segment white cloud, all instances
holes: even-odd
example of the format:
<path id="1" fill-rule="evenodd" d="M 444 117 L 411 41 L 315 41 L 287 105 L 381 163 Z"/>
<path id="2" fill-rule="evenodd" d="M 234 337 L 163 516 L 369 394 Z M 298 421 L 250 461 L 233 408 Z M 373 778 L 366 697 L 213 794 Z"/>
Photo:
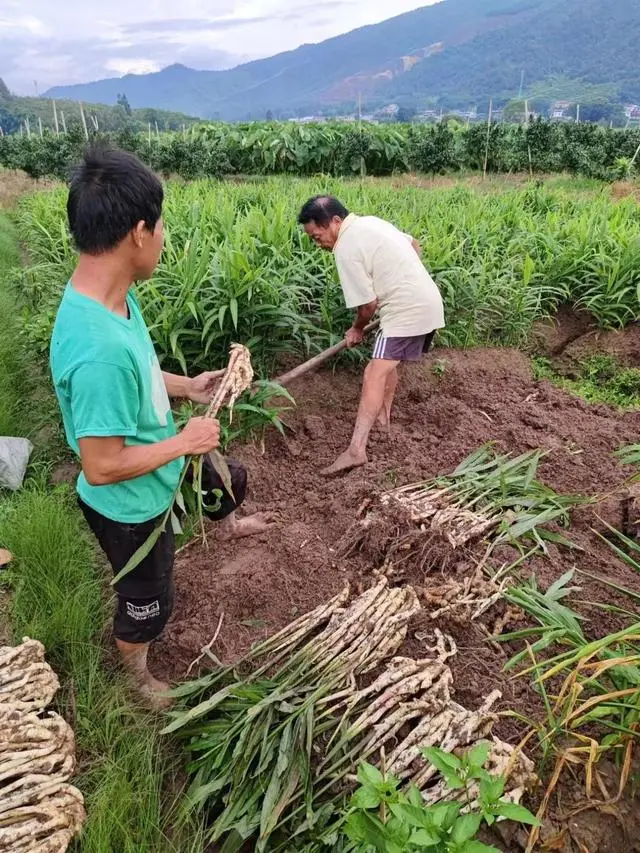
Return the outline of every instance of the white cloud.
<path id="1" fill-rule="evenodd" d="M 30 35 L 41 36 L 46 35 L 47 29 L 44 21 L 32 15 L 21 16 L 9 18 L 0 18 L 0 35 L 4 36 L 9 32 L 18 36 L 22 33 L 26 33 Z"/>
<path id="2" fill-rule="evenodd" d="M 292 49 L 303 43 L 316 42 L 437 1 L 433 0 L 395 0 L 391 9 L 388 0 L 293 0 L 182 0 L 156 0 L 152 3 L 132 3 L 126 0 L 66 0 L 58 5 L 46 0 L 29 0 L 29 15 L 20 14 L 17 0 L 0 0 L 5 14 L 0 17 L 0 76 L 17 92 L 32 93 L 35 79 L 41 92 L 52 85 L 87 81 L 131 72 L 144 73 L 178 62 L 200 69 L 226 68 L 247 60 L 266 56 Z"/>
<path id="3" fill-rule="evenodd" d="M 146 74 L 159 71 L 161 67 L 159 63 L 151 59 L 137 58 L 115 58 L 107 60 L 105 64 L 105 70 L 114 72 L 119 75 L 132 74 Z"/>

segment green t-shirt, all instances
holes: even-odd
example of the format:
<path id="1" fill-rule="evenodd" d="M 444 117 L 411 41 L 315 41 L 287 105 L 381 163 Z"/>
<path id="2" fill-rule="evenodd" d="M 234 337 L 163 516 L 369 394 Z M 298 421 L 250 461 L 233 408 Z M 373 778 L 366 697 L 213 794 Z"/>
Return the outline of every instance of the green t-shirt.
<path id="1" fill-rule="evenodd" d="M 168 396 L 157 357 L 137 301 L 131 293 L 127 296 L 129 319 L 117 315 L 98 302 L 76 291 L 68 283 L 57 314 L 50 349 L 51 369 L 69 446 L 79 455 L 78 440 L 82 438 L 123 436 L 127 445 L 144 445 L 157 443 L 176 434 Z M 126 523 L 137 523 L 150 520 L 167 510 L 180 478 L 183 460 L 178 459 L 148 474 L 118 484 L 91 486 L 81 472 L 77 485 L 78 494 L 86 504 L 109 519 Z"/>

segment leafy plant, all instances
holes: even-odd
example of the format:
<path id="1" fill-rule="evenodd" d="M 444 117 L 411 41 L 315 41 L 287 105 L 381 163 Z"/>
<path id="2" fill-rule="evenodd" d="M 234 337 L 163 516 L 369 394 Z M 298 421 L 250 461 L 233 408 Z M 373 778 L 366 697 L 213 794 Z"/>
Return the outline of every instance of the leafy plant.
<path id="1" fill-rule="evenodd" d="M 441 378 L 445 375 L 447 366 L 446 360 L 442 359 L 437 359 L 433 365 L 432 372 L 436 377 Z"/>
<path id="2" fill-rule="evenodd" d="M 562 303 L 586 306 L 600 325 L 614 328 L 638 317 L 637 285 L 640 281 L 636 205 L 631 198 L 615 204 L 603 194 L 586 197 L 532 185 L 498 195 L 461 187 L 424 193 L 420 188 L 320 179 L 295 180 L 290 176 L 238 183 L 200 182 L 167 184 L 165 208 L 166 248 L 153 280 L 140 284 L 138 292 L 160 361 L 169 371 L 190 372 L 221 366 L 233 341 L 249 346 L 258 375 L 264 379 L 276 375 L 281 357 L 302 359 L 339 341 L 352 318 L 346 310 L 332 257 L 314 248 L 296 225 L 297 212 L 308 196 L 331 190 L 356 212 L 386 217 L 423 243 L 425 263 L 435 278 L 444 297 L 447 325 L 437 336 L 442 345 L 469 346 L 488 344 L 523 345 L 536 321 L 552 315 Z M 59 189 L 25 198 L 18 213 L 20 232 L 33 264 L 23 277 L 25 344 L 45 355 L 58 301 L 76 260 L 66 226 L 65 193 Z M 233 143 L 246 156 L 247 137 L 240 128 Z"/>
<path id="3" fill-rule="evenodd" d="M 483 121 L 466 127 L 448 120 L 434 125 L 320 123 L 307 125 L 284 122 L 210 123 L 193 125 L 192 120 L 176 114 L 137 110 L 132 120 L 123 111 L 120 124 L 102 108 L 101 127 L 115 128 L 111 133 L 90 133 L 105 138 L 139 155 L 154 169 L 166 175 L 178 175 L 187 180 L 233 174 L 287 175 L 380 176 L 412 170 L 435 174 L 452 170 L 483 169 L 487 142 L 487 127 Z M 634 154 L 638 144 L 637 131 L 601 127 L 591 124 L 559 124 L 541 119 L 525 124 L 494 123 L 489 130 L 488 171 L 541 173 L 564 172 L 609 180 L 629 179 L 635 172 Z M 0 137 L 0 166 L 25 171 L 33 177 L 53 176 L 64 180 L 73 162 L 78 158 L 85 140 L 81 126 L 76 120 L 67 133 L 57 135 L 48 128 L 42 136 L 9 134 Z M 177 129 L 173 132 L 148 133 L 148 123 L 162 116 L 161 124 Z"/>
<path id="4" fill-rule="evenodd" d="M 615 180 L 627 181 L 632 179 L 636 172 L 636 167 L 632 157 L 617 157 L 614 162 L 612 169 L 612 175 Z"/>
<path id="5" fill-rule="evenodd" d="M 221 445 L 225 448 L 234 441 L 242 441 L 256 435 L 262 436 L 267 427 L 273 427 L 284 435 L 283 413 L 296 404 L 292 395 L 282 386 L 274 382 L 260 380 L 255 385 L 251 393 L 245 395 L 234 405 L 233 422 L 226 411 L 221 414 Z"/>
<path id="6" fill-rule="evenodd" d="M 556 373 L 549 359 L 537 356 L 533 360 L 533 371 L 536 379 L 548 379 L 558 386 L 593 403 L 601 403 L 625 409 L 640 407 L 640 369 L 624 367 L 612 355 L 600 354 L 584 359 L 579 366 L 579 377 L 569 378 Z"/>
<path id="7" fill-rule="evenodd" d="M 423 528 L 430 533 L 442 533 L 454 548 L 481 537 L 488 539 L 493 547 L 506 541 L 520 546 L 522 540 L 531 542 L 546 551 L 546 541 L 570 543 L 558 533 L 547 530 L 544 526 L 554 522 L 568 527 L 570 509 L 591 500 L 577 495 L 560 495 L 536 479 L 539 462 L 544 454 L 540 451 L 530 451 L 515 457 L 495 453 L 491 445 L 485 445 L 467 456 L 452 473 L 423 483 L 410 484 L 393 490 L 385 496 L 385 500 L 391 499 L 409 509 L 413 520 L 430 526 Z"/>
<path id="8" fill-rule="evenodd" d="M 597 765 L 603 755 L 608 754 L 621 763 L 620 794 L 628 781 L 634 752 L 640 739 L 640 622 L 636 621 L 616 633 L 594 640 L 585 638 L 580 618 L 561 601 L 579 588 L 569 586 L 575 573 L 569 572 L 556 581 L 544 594 L 539 591 L 533 578 L 527 585 L 511 589 L 505 595 L 508 601 L 520 607 L 538 622 L 539 626 L 495 637 L 500 642 L 525 641 L 525 648 L 507 663 L 507 670 L 526 663 L 517 677 L 531 677 L 544 703 L 545 715 L 542 720 L 524 720 L 538 736 L 544 762 L 553 758 L 554 766 L 538 815 L 543 815 L 565 767 L 569 764 L 584 767 L 587 796 L 591 797 Z M 530 849 L 536 837 L 535 829 L 530 842 Z"/>
<path id="9" fill-rule="evenodd" d="M 452 791 L 464 790 L 467 801 L 445 801 L 432 805 L 426 805 L 420 792 L 414 785 L 403 793 L 398 779 L 364 762 L 358 769 L 359 787 L 350 799 L 343 831 L 352 844 L 343 849 L 360 853 L 405 853 L 426 849 L 435 853 L 497 853 L 496 849 L 477 841 L 476 836 L 483 823 L 490 826 L 498 819 L 504 818 L 532 825 L 538 824 L 536 818 L 523 806 L 503 799 L 505 778 L 490 775 L 484 768 L 490 749 L 489 743 L 481 743 L 460 757 L 437 748 L 424 749 L 424 757 L 438 768 Z"/>
<path id="10" fill-rule="evenodd" d="M 190 755 L 189 773 L 192 779 L 188 804 L 192 810 L 210 809 L 215 816 L 207 831 L 212 842 L 224 840 L 225 850 L 237 849 L 245 839 L 255 836 L 257 851 L 272 850 L 330 819 L 342 803 L 341 781 L 358 759 L 372 753 L 381 735 L 368 717 L 374 693 L 359 692 L 354 678 L 379 666 L 397 650 L 416 605 L 414 595 L 379 584 L 344 609 L 349 589 L 255 646 L 235 667 L 222 667 L 208 649 L 204 654 L 218 665 L 216 670 L 194 681 L 189 681 L 172 691 L 178 701 L 165 730 L 181 736 Z"/>
<path id="11" fill-rule="evenodd" d="M 262 438 L 266 429 L 272 427 L 284 434 L 283 414 L 295 405 L 295 400 L 288 390 L 279 384 L 259 379 L 254 385 L 251 391 L 243 394 L 235 404 L 232 419 L 226 410 L 221 411 L 219 418 L 221 426 L 220 448 L 224 451 L 235 441 L 246 442 L 257 436 Z M 188 402 L 182 404 L 175 416 L 177 428 L 182 428 L 193 415 L 195 408 L 193 404 Z"/>
<path id="12" fill-rule="evenodd" d="M 640 466 L 640 444 L 628 445 L 621 448 L 613 454 L 625 465 L 631 465 Z"/>

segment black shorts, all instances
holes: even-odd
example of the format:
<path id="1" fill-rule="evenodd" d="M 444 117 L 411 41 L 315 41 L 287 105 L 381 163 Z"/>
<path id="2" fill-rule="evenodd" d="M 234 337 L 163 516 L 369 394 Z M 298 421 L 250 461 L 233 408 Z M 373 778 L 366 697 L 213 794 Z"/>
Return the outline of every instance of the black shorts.
<path id="1" fill-rule="evenodd" d="M 173 580 L 173 568 L 175 553 L 175 535 L 169 524 L 145 559 L 115 586 L 117 599 L 113 630 L 116 638 L 129 643 L 148 643 L 160 636 L 172 612 L 174 595 Z M 142 523 L 130 524 L 109 520 L 79 499 L 81 510 L 113 569 L 114 575 L 118 573 L 159 524 L 163 515 Z M 204 496 L 204 504 L 216 505 L 218 501 L 214 491 L 221 490 L 220 507 L 214 511 L 204 511 L 208 517 L 218 521 L 225 518 L 244 502 L 247 484 L 246 468 L 234 460 L 226 459 L 231 475 L 234 500 L 225 489 L 208 456 L 204 456 L 202 479 L 203 490 L 210 494 Z"/>

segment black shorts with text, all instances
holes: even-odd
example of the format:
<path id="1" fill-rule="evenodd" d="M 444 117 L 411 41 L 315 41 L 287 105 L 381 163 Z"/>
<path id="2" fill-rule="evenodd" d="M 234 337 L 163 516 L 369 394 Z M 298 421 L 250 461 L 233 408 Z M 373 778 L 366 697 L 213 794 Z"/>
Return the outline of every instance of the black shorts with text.
<path id="1" fill-rule="evenodd" d="M 151 551 L 136 568 L 115 585 L 117 599 L 113 630 L 116 638 L 129 643 L 148 643 L 160 636 L 172 612 L 174 595 L 173 572 L 175 553 L 175 535 L 169 523 Z M 96 537 L 112 568 L 115 575 L 122 570 L 129 560 L 148 538 L 160 522 L 163 515 L 142 523 L 129 524 L 108 519 L 79 499 L 80 507 L 90 528 Z M 211 519 L 220 520 L 228 516 L 244 502 L 247 485 L 246 469 L 235 460 L 226 460 L 231 475 L 233 498 L 227 492 L 209 457 L 205 456 L 203 460 L 202 485 L 206 493 L 203 497 L 204 505 L 218 505 L 217 491 L 223 492 L 218 509 L 204 512 Z"/>

